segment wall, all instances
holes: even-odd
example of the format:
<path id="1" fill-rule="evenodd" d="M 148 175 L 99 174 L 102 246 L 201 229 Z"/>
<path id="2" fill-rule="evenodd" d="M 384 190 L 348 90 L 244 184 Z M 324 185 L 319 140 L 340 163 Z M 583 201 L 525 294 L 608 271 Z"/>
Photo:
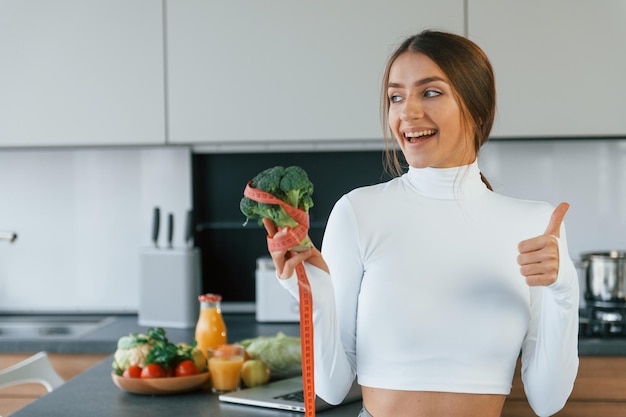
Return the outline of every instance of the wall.
<path id="1" fill-rule="evenodd" d="M 162 225 L 168 211 L 173 211 L 176 217 L 175 246 L 181 246 L 184 213 L 192 204 L 191 151 L 188 147 L 148 148 L 62 149 L 54 150 L 8 150 L 0 152 L 0 230 L 18 231 L 19 238 L 13 245 L 0 241 L 0 311 L 137 311 L 140 267 L 139 254 L 143 248 L 150 245 L 152 208 L 158 204 L 162 209 Z M 571 205 L 566 221 L 571 256 L 576 259 L 582 252 L 618 249 L 626 250 L 626 140 L 540 140 L 492 141 L 486 145 L 481 155 L 480 166 L 498 192 L 516 197 L 549 201 L 554 205 L 567 200 Z M 249 224 L 243 247 L 224 239 L 219 242 L 224 248 L 231 243 L 235 249 L 219 256 L 225 264 L 241 261 L 244 250 L 249 250 L 253 238 L 260 248 L 250 258 L 264 254 L 262 231 Z M 248 287 L 247 295 L 254 284 L 253 265 L 249 265 L 247 275 L 218 275 L 211 264 L 206 264 L 204 278 L 205 290 L 212 290 L 214 280 L 228 280 Z M 355 184 L 343 184 L 348 189 L 364 178 L 349 167 L 350 152 L 344 158 L 328 164 L 315 161 L 323 170 L 352 173 Z M 370 182 L 381 174 L 376 155 L 364 159 L 354 158 L 356 168 L 361 160 L 372 177 L 365 180 Z M 196 169 L 197 177 L 214 175 L 219 183 L 227 179 L 223 171 Z M 202 211 L 215 210 L 199 204 L 199 200 L 211 195 L 210 191 L 195 190 L 194 202 Z M 315 240 L 321 239 L 322 226 L 318 226 L 330 204 L 319 204 L 324 212 L 317 214 Z M 242 220 L 236 208 L 228 227 L 239 229 Z M 198 212 L 199 222 L 217 222 L 212 216 Z M 198 233 L 200 244 L 208 241 L 205 230 Z M 224 201 L 225 195 L 213 201 Z"/>
<path id="2" fill-rule="evenodd" d="M 182 247 L 184 215 L 191 206 L 191 168 L 190 149 L 185 147 L 102 149 L 12 150 L 0 152 L 0 230 L 16 231 L 19 238 L 12 244 L 0 241 L 0 311 L 137 311 L 139 297 L 140 249 L 150 245 L 152 208 L 158 204 L 161 208 L 163 226 L 167 212 L 173 212 L 178 223 L 175 229 L 174 243 Z M 161 245 L 166 237 L 162 230 Z"/>
<path id="3" fill-rule="evenodd" d="M 565 218 L 570 254 L 576 260 L 581 253 L 591 251 L 626 250 L 626 140 L 597 140 L 514 141 L 490 141 L 483 149 L 480 161 L 481 168 L 497 192 L 515 197 L 547 201 L 555 205 L 564 200 L 572 205 Z"/>

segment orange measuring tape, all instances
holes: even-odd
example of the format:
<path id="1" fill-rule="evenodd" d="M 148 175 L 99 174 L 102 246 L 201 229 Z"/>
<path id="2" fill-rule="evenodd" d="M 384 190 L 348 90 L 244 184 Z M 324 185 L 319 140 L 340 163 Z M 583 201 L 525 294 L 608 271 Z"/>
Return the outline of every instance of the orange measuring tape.
<path id="1" fill-rule="evenodd" d="M 296 265 L 296 273 L 298 280 L 299 297 L 300 303 L 299 309 L 300 317 L 300 331 L 302 362 L 302 374 L 304 391 L 305 417 L 315 417 L 314 359 L 314 344 L 312 304 L 312 297 L 308 279 L 303 263 Z M 291 229 L 287 235 L 279 239 L 274 239 L 270 236 L 266 237 L 269 251 L 286 250 L 296 247 L 308 234 L 309 224 L 308 214 L 302 210 L 291 206 L 283 201 L 268 193 L 252 187 L 249 181 L 244 191 L 244 196 L 258 202 L 268 204 L 279 204 L 299 225 Z"/>

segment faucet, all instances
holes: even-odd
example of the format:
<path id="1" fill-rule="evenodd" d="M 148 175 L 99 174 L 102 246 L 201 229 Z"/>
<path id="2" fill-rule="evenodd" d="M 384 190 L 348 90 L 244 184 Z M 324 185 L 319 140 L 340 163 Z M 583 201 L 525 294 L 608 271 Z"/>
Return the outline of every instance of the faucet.
<path id="1" fill-rule="evenodd" d="M 13 242 L 17 239 L 17 234 L 14 232 L 12 232 L 0 231 L 0 241 L 5 240 L 12 243 Z"/>

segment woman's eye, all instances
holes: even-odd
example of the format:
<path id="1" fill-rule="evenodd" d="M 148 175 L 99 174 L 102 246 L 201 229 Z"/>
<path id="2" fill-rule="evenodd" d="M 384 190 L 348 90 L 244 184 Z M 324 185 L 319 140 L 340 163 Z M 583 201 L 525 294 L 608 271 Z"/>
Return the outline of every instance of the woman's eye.
<path id="1" fill-rule="evenodd" d="M 424 93 L 424 97 L 434 97 L 438 96 L 442 94 L 440 91 L 434 90 L 426 90 Z"/>
<path id="2" fill-rule="evenodd" d="M 397 103 L 397 102 L 401 101 L 402 97 L 400 95 L 394 94 L 389 96 L 389 99 L 391 103 Z"/>

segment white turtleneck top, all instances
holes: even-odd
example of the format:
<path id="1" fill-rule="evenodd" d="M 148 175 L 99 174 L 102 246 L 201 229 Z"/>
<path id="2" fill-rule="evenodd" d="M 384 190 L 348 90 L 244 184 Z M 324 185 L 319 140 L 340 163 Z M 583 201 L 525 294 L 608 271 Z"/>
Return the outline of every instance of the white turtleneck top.
<path id="1" fill-rule="evenodd" d="M 356 375 L 361 386 L 400 390 L 509 394 L 516 362 L 521 352 L 524 387 L 530 404 L 539 416 L 550 415 L 562 408 L 572 389 L 578 367 L 578 281 L 575 268 L 568 254 L 564 227 L 559 240 L 560 263 L 557 281 L 549 287 L 529 287 L 519 271 L 517 246 L 520 241 L 543 234 L 549 222 L 553 208 L 546 203 L 514 199 L 491 192 L 481 181 L 479 167 L 475 163 L 466 167 L 410 169 L 405 175 L 382 184 L 356 189 L 340 198 L 331 212 L 322 244 L 322 253 L 330 269 L 330 274 L 305 263 L 313 295 L 315 348 L 315 381 L 317 395 L 330 403 L 337 404 L 343 399 Z M 297 279 L 295 275 L 280 282 L 297 298 Z"/>

